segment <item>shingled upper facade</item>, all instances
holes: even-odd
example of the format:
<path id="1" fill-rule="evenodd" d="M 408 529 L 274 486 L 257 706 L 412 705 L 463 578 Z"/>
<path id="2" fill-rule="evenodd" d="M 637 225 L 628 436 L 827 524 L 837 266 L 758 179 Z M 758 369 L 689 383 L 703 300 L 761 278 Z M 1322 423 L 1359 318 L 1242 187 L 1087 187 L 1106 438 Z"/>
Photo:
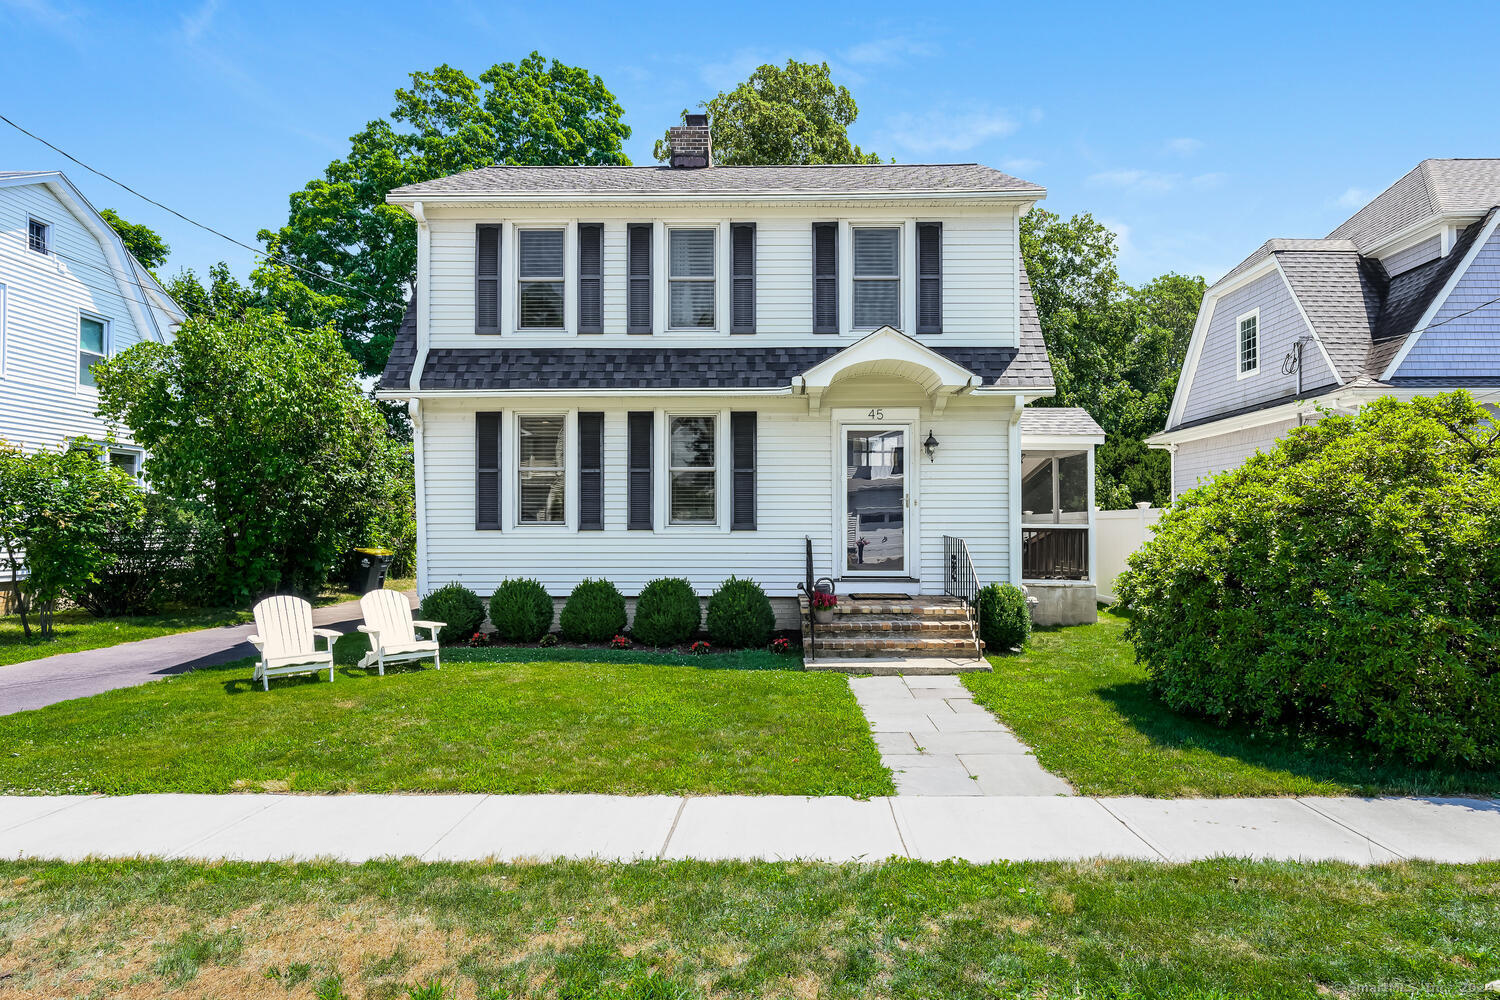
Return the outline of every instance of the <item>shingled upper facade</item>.
<path id="1" fill-rule="evenodd" d="M 1383 394 L 1406 398 L 1465 387 L 1490 403 L 1500 397 L 1500 238 L 1500 159 L 1430 159 L 1422 162 L 1323 239 L 1271 239 L 1207 291 L 1198 318 L 1165 430 L 1148 441 L 1172 452 L 1174 496 L 1268 448 L 1297 423 L 1318 419 L 1319 408 L 1347 411 Z"/>
<path id="2" fill-rule="evenodd" d="M 606 577 L 631 596 L 654 577 L 683 576 L 705 595 L 730 574 L 754 579 L 785 603 L 804 579 L 806 539 L 811 539 L 817 574 L 880 591 L 943 593 L 945 535 L 965 538 L 981 581 L 1022 580 L 1022 413 L 1027 403 L 1054 393 L 1052 374 L 1018 248 L 1018 221 L 1044 190 L 980 165 L 714 166 L 710 154 L 689 167 L 491 167 L 397 189 L 387 198 L 418 220 L 418 286 L 379 385 L 379 396 L 408 401 L 417 431 L 420 591 L 457 579 L 484 595 L 506 577 L 533 576 L 558 596 L 586 577 Z M 1085 529 L 1091 504 L 1093 424 L 1074 415 L 1030 422 L 1042 441 L 1026 487 L 1035 519 Z"/>

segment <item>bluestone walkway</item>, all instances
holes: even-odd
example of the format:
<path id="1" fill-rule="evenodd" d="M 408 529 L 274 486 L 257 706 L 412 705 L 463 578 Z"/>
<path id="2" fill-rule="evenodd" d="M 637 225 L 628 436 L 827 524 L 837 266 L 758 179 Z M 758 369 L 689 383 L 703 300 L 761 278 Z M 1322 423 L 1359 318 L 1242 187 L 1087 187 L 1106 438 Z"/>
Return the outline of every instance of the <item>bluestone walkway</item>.
<path id="1" fill-rule="evenodd" d="M 255 655 L 255 649 L 246 639 L 256 631 L 253 623 L 184 632 L 97 649 L 67 653 L 0 667 L 0 715 L 29 709 L 138 684 L 203 667 L 218 665 Z M 362 620 L 357 600 L 313 609 L 314 626 L 349 631 Z"/>
<path id="2" fill-rule="evenodd" d="M 904 796 L 859 800 L 845 798 L 550 795 L 148 795 L 113 797 L 0 797 L 0 858 L 160 857 L 202 859 L 280 860 L 325 857 L 354 863 L 387 856 L 433 860 L 510 860 L 594 857 L 613 860 L 662 858 L 872 861 L 901 857 L 932 861 L 1077 860 L 1097 857 L 1181 861 L 1217 856 L 1380 863 L 1412 858 L 1461 863 L 1500 859 L 1500 801 L 1465 799 L 1151 799 L 1070 797 Z"/>
<path id="3" fill-rule="evenodd" d="M 957 676 L 951 675 L 850 677 L 850 686 L 870 725 L 885 766 L 892 771 L 898 795 L 963 796 L 1013 796 L 1074 795 L 1074 791 L 1066 782 L 1042 768 L 1025 744 L 987 710 L 977 704 Z"/>

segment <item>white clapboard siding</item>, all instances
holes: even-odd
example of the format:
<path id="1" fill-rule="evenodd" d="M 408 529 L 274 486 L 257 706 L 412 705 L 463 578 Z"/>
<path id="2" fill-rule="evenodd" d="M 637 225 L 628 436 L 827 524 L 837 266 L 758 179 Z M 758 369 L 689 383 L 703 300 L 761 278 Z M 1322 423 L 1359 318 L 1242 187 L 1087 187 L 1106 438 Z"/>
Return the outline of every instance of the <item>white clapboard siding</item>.
<path id="1" fill-rule="evenodd" d="M 142 340 L 111 264 L 92 232 L 42 183 L 0 187 L 0 335 L 0 438 L 28 449 L 57 446 L 69 437 L 82 436 L 100 440 L 111 430 L 96 416 L 97 391 L 78 384 L 80 312 L 107 319 L 110 353 L 117 353 Z M 27 217 L 34 217 L 51 225 L 50 241 L 57 253 L 46 257 L 27 249 Z M 156 313 L 164 335 L 170 336 L 167 317 Z M 123 428 L 114 428 L 115 439 L 129 443 Z"/>
<path id="2" fill-rule="evenodd" d="M 943 339 L 978 338 L 1015 328 L 1012 313 L 1019 264 L 1016 254 L 1016 237 L 1010 216 L 998 216 L 991 218 L 963 218 L 943 220 Z"/>

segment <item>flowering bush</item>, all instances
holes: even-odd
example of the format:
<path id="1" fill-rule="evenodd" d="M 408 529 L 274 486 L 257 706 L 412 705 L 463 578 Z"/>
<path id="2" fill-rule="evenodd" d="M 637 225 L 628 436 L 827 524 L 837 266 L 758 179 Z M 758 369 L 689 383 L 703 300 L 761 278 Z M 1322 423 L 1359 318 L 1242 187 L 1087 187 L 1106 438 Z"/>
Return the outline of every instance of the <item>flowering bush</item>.
<path id="1" fill-rule="evenodd" d="M 467 640 L 466 645 L 473 648 L 484 647 L 491 644 L 483 632 L 479 631 L 475 631 Z"/>
<path id="2" fill-rule="evenodd" d="M 702 640 L 698 640 L 691 645 L 690 652 L 697 655 L 704 655 L 710 652 L 711 647 L 708 641 Z"/>
<path id="3" fill-rule="evenodd" d="M 610 648 L 619 649 L 628 649 L 631 645 L 631 641 L 623 635 L 616 634 L 609 642 Z"/>
<path id="4" fill-rule="evenodd" d="M 791 644 L 788 638 L 782 637 L 773 640 L 770 647 L 772 652 L 779 655 L 786 655 L 791 653 Z"/>
<path id="5" fill-rule="evenodd" d="M 550 648 L 558 645 L 559 641 L 558 636 L 554 633 L 549 632 L 541 637 L 539 644 L 542 647 Z"/>
<path id="6" fill-rule="evenodd" d="M 815 591 L 812 596 L 812 606 L 816 609 L 829 609 L 837 606 L 838 600 L 837 595 L 831 592 Z"/>

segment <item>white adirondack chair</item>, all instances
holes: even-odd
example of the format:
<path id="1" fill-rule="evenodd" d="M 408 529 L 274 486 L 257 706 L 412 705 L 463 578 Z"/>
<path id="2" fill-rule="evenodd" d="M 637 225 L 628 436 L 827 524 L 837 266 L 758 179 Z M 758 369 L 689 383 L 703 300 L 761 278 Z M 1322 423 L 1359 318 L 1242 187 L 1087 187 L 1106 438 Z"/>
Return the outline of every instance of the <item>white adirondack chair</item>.
<path id="1" fill-rule="evenodd" d="M 379 674 L 383 675 L 386 664 L 432 658 L 436 669 L 441 669 L 437 633 L 446 623 L 413 619 L 408 598 L 402 593 L 392 590 L 376 590 L 363 595 L 360 602 L 365 621 L 358 629 L 369 636 L 372 649 L 358 662 L 361 667 L 377 665 Z M 416 635 L 416 628 L 426 629 L 430 636 L 423 640 Z"/>
<path id="2" fill-rule="evenodd" d="M 307 601 L 291 596 L 276 596 L 261 601 L 253 608 L 258 634 L 250 636 L 249 640 L 261 654 L 252 681 L 261 681 L 264 690 L 268 690 L 270 677 L 328 670 L 330 683 L 334 678 L 333 644 L 341 635 L 338 631 L 313 627 L 311 606 Z M 325 639 L 325 649 L 316 649 L 316 638 Z"/>

